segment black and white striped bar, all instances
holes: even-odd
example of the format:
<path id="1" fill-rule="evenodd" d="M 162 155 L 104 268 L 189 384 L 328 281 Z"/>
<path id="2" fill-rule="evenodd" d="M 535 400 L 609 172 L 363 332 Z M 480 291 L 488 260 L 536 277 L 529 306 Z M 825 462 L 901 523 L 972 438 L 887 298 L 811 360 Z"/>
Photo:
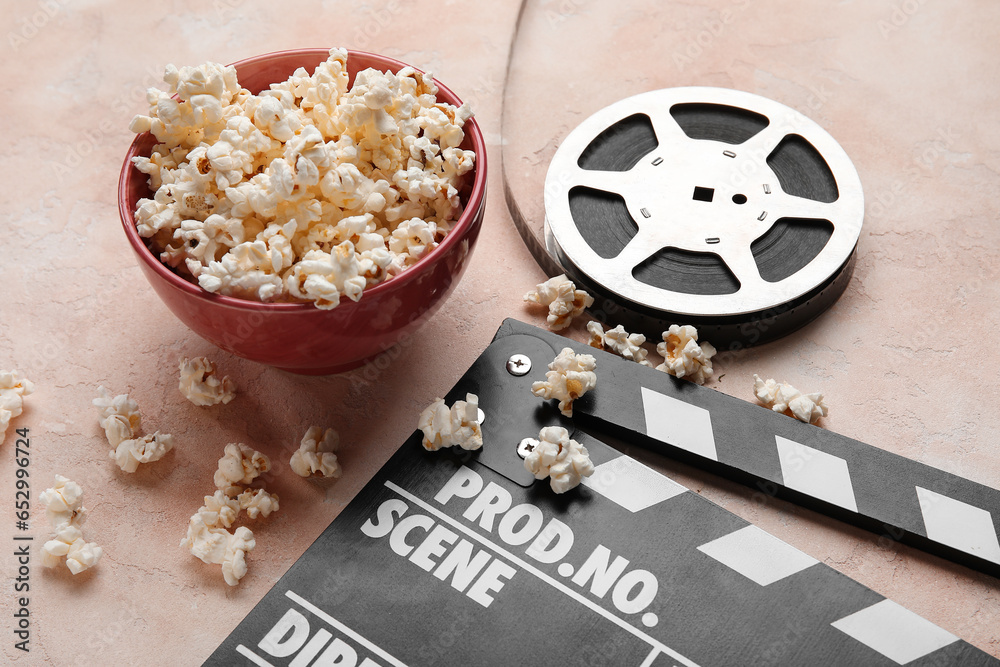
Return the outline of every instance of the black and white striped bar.
<path id="1" fill-rule="evenodd" d="M 973 664 L 977 658 L 959 653 L 966 651 L 955 636 L 889 599 L 861 601 L 872 593 L 808 555 L 755 526 L 746 523 L 695 547 L 711 561 L 688 552 L 674 555 L 673 567 L 688 574 L 704 591 L 721 586 L 731 593 L 730 604 L 737 609 L 750 600 L 766 616 L 791 612 L 794 616 L 785 619 L 786 630 L 797 638 L 783 645 L 780 639 L 761 654 L 713 655 L 713 664 L 884 664 L 908 665 L 926 660 L 926 664 Z M 698 535 L 707 526 L 710 533 L 718 522 L 715 516 L 730 513 L 631 458 L 620 455 L 598 466 L 594 475 L 583 483 L 631 512 L 670 513 L 672 503 L 683 510 L 684 529 Z M 732 626 L 719 634 L 730 637 L 759 636 L 766 642 L 775 639 L 768 627 L 768 620 L 755 619 L 752 610 L 736 611 L 725 612 L 725 623 L 733 623 L 731 615 L 738 616 L 745 627 Z M 583 434 L 578 434 L 590 451 L 600 457 L 608 455 L 602 444 Z M 799 597 L 803 590 L 814 586 L 812 595 Z M 843 613 L 859 604 L 864 605 L 856 611 Z M 989 656 L 977 657 L 990 662 Z"/>
<path id="2" fill-rule="evenodd" d="M 598 357 L 598 387 L 575 402 L 574 419 L 579 423 L 641 445 L 776 496 L 1000 578 L 1000 491 L 781 414 L 766 408 L 663 373 L 518 322 L 508 321 L 512 333 L 536 335 L 558 348 L 566 346 Z"/>

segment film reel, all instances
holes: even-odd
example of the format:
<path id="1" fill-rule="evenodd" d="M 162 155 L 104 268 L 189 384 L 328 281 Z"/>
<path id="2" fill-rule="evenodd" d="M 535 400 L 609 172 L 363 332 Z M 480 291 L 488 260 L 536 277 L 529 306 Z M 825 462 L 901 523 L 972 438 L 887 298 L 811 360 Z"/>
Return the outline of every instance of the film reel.
<path id="1" fill-rule="evenodd" d="M 624 99 L 593 114 L 569 134 L 550 162 L 545 185 L 545 237 L 548 250 L 575 281 L 605 301 L 605 309 L 624 309 L 613 318 L 628 321 L 634 330 L 657 332 L 668 323 L 695 323 L 704 338 L 722 345 L 751 345 L 780 337 L 808 323 L 836 301 L 849 282 L 863 219 L 864 202 L 860 179 L 851 161 L 839 144 L 819 125 L 783 104 L 746 92 L 706 87 L 661 89 Z"/>

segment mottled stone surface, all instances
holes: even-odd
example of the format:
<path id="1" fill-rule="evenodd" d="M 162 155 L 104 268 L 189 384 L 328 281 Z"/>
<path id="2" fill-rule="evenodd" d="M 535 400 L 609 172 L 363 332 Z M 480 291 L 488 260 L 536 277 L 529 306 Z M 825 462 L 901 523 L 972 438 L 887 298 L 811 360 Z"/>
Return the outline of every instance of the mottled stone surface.
<path id="1" fill-rule="evenodd" d="M 22 3 L 5 13 L 0 108 L 7 130 L 2 169 L 0 368 L 18 367 L 38 386 L 13 424 L 31 431 L 34 554 L 49 530 L 36 497 L 60 473 L 82 483 L 90 515 L 84 534 L 106 550 L 97 568 L 77 576 L 31 565 L 31 654 L 14 651 L 8 629 L 15 602 L 11 591 L 0 600 L 3 660 L 18 664 L 200 664 L 412 431 L 419 411 L 449 387 L 478 355 L 506 316 L 544 326 L 544 315 L 522 305 L 522 294 L 544 277 L 514 228 L 503 202 L 500 160 L 502 86 L 518 2 L 300 2 L 291 6 L 248 0 L 134 6 L 122 1 Z M 630 94 L 672 85 L 720 85 L 770 96 L 811 116 L 839 140 L 857 165 L 869 201 L 856 272 L 843 298 L 821 319 L 781 341 L 726 357 L 710 387 L 751 401 L 753 372 L 826 394 L 831 410 L 824 427 L 1000 488 L 1000 453 L 993 441 L 1000 430 L 1000 356 L 992 349 L 998 318 L 1000 124 L 996 123 L 999 6 L 985 0 L 962 3 L 783 3 L 772 0 L 634 5 L 580 1 L 530 3 L 518 64 L 535 60 L 533 77 L 518 69 L 507 130 L 509 175 L 524 211 L 539 220 L 542 178 L 557 141 L 592 111 Z M 464 279 L 439 313 L 408 345 L 366 369 L 320 379 L 295 376 L 238 359 L 200 340 L 169 313 L 142 278 L 120 228 L 116 205 L 117 176 L 131 136 L 126 126 L 167 63 L 229 62 L 274 49 L 338 45 L 379 52 L 430 70 L 475 108 L 491 151 L 490 200 L 482 235 Z M 631 453 L 801 549 L 994 655 L 1000 655 L 1000 582 L 778 501 L 756 502 L 750 492 L 637 449 Z M 249 573 L 237 589 L 226 586 L 218 567 L 205 565 L 178 547 L 189 517 L 212 489 L 212 474 L 225 444 L 237 440 L 262 450 L 277 463 L 265 486 L 281 497 L 281 511 L 253 525 L 258 547 L 249 555 Z M 173 433 L 177 448 L 162 460 L 127 476 L 113 465 L 91 401 L 99 384 L 138 400 L 146 429 Z M 287 459 L 310 424 L 339 430 L 344 475 L 338 482 L 303 480 L 289 470 Z M 238 384 L 238 397 L 229 405 L 195 408 L 177 390 L 176 360 L 206 354 Z M 13 537 L 13 433 L 0 456 L 0 536 Z M 17 563 L 5 555 L 0 570 L 11 585 Z M 585 341 L 582 321 L 568 334 Z"/>

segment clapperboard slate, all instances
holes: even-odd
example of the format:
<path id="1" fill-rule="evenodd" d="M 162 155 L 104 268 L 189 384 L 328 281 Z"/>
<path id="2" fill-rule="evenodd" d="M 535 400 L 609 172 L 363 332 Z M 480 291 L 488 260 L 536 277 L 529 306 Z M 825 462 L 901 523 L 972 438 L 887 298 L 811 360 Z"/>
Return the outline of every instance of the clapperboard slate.
<path id="1" fill-rule="evenodd" d="M 1000 661 L 601 442 L 600 432 L 666 453 L 985 571 L 998 565 L 996 491 L 877 449 L 509 319 L 485 352 L 446 397 L 448 404 L 477 392 L 484 414 L 484 448 L 478 452 L 424 452 L 416 431 L 205 663 L 287 666 L 516 665 L 726 666 L 731 665 L 999 665 Z M 590 452 L 597 471 L 578 488 L 559 496 L 524 470 L 516 445 L 546 425 L 565 425 Z M 597 356 L 598 387 L 578 401 L 571 420 L 528 391 L 532 382 L 544 378 L 547 364 L 565 345 Z M 525 376 L 513 376 L 505 366 L 513 354 L 527 355 L 533 367 Z M 888 486 L 857 473 L 867 462 L 884 467 L 879 475 L 896 477 Z"/>

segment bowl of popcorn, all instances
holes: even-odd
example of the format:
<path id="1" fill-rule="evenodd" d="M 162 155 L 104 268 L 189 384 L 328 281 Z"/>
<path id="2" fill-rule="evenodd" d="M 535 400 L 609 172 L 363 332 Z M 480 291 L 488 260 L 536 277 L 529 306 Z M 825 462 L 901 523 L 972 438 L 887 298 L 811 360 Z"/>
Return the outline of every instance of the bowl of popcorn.
<path id="1" fill-rule="evenodd" d="M 126 156 L 119 181 L 119 210 L 124 230 L 146 278 L 169 309 L 199 336 L 238 356 L 301 374 L 330 374 L 355 368 L 406 339 L 434 313 L 461 278 L 483 222 L 486 187 L 486 155 L 484 139 L 468 107 L 451 91 L 423 72 L 388 57 L 341 49 L 305 49 L 261 55 L 226 66 L 210 63 L 195 67 L 166 67 L 167 91 L 149 90 L 149 114 L 135 116 L 130 127 L 137 135 Z"/>

